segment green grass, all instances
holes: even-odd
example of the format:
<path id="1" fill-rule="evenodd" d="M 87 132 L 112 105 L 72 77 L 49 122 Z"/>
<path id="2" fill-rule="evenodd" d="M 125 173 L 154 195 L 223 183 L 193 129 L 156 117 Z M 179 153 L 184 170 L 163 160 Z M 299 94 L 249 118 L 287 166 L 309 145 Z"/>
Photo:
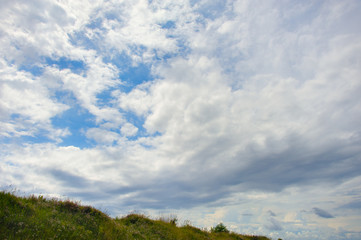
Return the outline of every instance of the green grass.
<path id="1" fill-rule="evenodd" d="M 112 218 L 98 210 L 89 206 L 83 206 L 78 203 L 70 201 L 62 201 L 55 199 L 46 199 L 41 196 L 20 197 L 8 192 L 0 192 L 0 239 L 119 239 L 170 240 L 181 239 L 188 240 L 197 239 L 220 240 L 269 240 L 269 238 L 258 236 L 249 236 L 232 233 L 222 232 L 218 233 L 205 231 L 189 225 L 180 227 L 176 226 L 174 219 L 164 220 L 153 220 L 141 214 L 131 214 L 122 218 Z"/>

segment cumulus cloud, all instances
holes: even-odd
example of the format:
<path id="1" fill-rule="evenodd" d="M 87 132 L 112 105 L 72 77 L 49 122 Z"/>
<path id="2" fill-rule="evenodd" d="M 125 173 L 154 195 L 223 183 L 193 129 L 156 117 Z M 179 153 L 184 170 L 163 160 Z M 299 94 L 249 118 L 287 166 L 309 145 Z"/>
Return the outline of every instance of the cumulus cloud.
<path id="1" fill-rule="evenodd" d="M 134 136 L 138 131 L 138 129 L 133 125 L 129 123 L 127 123 L 123 125 L 121 129 L 122 134 L 126 136 Z"/>
<path id="2" fill-rule="evenodd" d="M 30 136 L 36 134 L 39 129 L 47 131 L 50 138 L 55 138 L 67 136 L 67 130 L 57 130 L 52 127 L 50 123 L 50 118 L 66 110 L 68 107 L 51 99 L 51 94 L 46 87 L 40 84 L 37 78 L 24 71 L 18 71 L 14 66 L 8 65 L 4 60 L 0 60 L 0 83 L 1 91 L 0 89 L 1 123 L 1 135 L 7 137 Z"/>
<path id="3" fill-rule="evenodd" d="M 111 144 L 117 141 L 120 137 L 117 133 L 103 129 L 95 128 L 90 128 L 92 129 L 88 129 L 86 133 L 87 138 L 92 139 L 99 143 L 104 143 Z"/>

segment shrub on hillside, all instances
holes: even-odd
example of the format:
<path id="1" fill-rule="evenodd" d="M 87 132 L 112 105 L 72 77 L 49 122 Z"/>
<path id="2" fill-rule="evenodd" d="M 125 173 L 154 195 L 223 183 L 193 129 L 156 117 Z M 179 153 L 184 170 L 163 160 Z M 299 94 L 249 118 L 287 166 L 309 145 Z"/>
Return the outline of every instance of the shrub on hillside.
<path id="1" fill-rule="evenodd" d="M 218 223 L 220 224 L 216 225 L 216 227 L 212 227 L 211 230 L 211 232 L 216 233 L 222 232 L 229 233 L 229 231 L 223 223 Z"/>

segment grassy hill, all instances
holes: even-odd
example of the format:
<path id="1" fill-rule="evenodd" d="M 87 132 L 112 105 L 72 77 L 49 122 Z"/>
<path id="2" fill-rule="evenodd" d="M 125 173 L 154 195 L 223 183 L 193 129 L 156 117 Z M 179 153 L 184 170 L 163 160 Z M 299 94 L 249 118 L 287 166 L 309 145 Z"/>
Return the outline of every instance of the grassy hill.
<path id="1" fill-rule="evenodd" d="M 7 192 L 0 192 L 0 239 L 97 239 L 155 239 L 168 240 L 182 239 L 186 240 L 190 239 L 229 240 L 269 240 L 269 238 L 258 236 L 249 236 L 225 232 L 212 232 L 204 231 L 189 225 L 177 227 L 174 220 L 152 220 L 140 214 L 131 214 L 122 218 L 112 218 L 98 210 L 89 206 L 81 206 L 80 204 L 70 201 L 62 201 L 55 199 L 46 199 L 41 196 L 19 197 Z"/>

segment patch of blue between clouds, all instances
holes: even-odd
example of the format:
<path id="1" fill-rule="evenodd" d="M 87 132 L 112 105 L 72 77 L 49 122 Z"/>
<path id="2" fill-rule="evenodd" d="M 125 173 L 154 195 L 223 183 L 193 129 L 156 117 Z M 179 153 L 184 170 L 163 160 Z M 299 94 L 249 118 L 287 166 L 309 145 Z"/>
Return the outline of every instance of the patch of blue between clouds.
<path id="1" fill-rule="evenodd" d="M 85 26 L 91 29 L 98 29 L 96 28 L 100 29 L 102 26 L 103 21 L 101 18 L 97 18 L 95 19 Z"/>
<path id="2" fill-rule="evenodd" d="M 19 70 L 29 72 L 34 76 L 39 76 L 43 74 L 43 68 L 39 66 L 35 65 L 21 65 L 19 68 Z"/>
<path id="3" fill-rule="evenodd" d="M 130 67 L 123 72 L 119 74 L 119 78 L 125 83 L 122 87 L 124 92 L 129 92 L 135 87 L 146 82 L 148 82 L 154 80 L 153 76 L 151 75 L 150 68 L 148 65 L 141 63 L 134 67 Z"/>
<path id="4" fill-rule="evenodd" d="M 138 131 L 136 135 L 127 137 L 128 140 L 133 141 L 138 139 L 141 137 L 143 137 L 148 136 L 147 132 L 143 125 L 145 120 L 144 117 L 138 116 L 129 111 L 127 112 L 123 111 L 122 113 L 124 117 L 127 121 L 128 122 L 134 125 L 134 126 L 138 128 Z"/>
<path id="5" fill-rule="evenodd" d="M 127 139 L 130 141 L 134 141 L 138 140 L 138 139 L 143 137 L 152 138 L 157 137 L 163 135 L 159 132 L 156 132 L 151 134 L 147 132 L 145 128 L 143 127 L 144 121 L 142 118 L 137 119 L 136 117 L 132 119 L 136 121 L 128 121 L 138 128 L 138 131 L 136 135 L 132 136 L 128 136 Z M 152 147 L 142 144 L 144 148 L 150 148 Z"/>
<path id="6" fill-rule="evenodd" d="M 98 53 L 102 51 L 100 50 L 99 46 L 99 42 L 102 41 L 102 35 L 101 37 L 100 33 L 95 33 L 95 34 L 92 39 L 86 36 L 86 32 L 84 30 L 82 31 L 77 31 L 71 34 L 68 34 L 68 38 L 70 43 L 75 46 L 77 46 L 83 48 L 87 50 L 94 50 L 98 52 Z"/>
<path id="7" fill-rule="evenodd" d="M 10 115 L 11 120 L 16 120 L 16 119 L 21 117 L 21 115 L 17 113 L 14 113 Z"/>
<path id="8" fill-rule="evenodd" d="M 104 19 L 111 20 L 118 20 L 116 21 L 121 22 L 121 15 L 120 15 L 116 12 L 108 11 L 110 12 L 106 12 L 104 16 L 106 18 Z"/>
<path id="9" fill-rule="evenodd" d="M 116 66 L 120 71 L 118 78 L 124 83 L 117 88 L 126 93 L 130 92 L 134 88 L 139 85 L 146 82 L 152 81 L 155 79 L 151 73 L 151 65 L 144 63 L 140 63 L 135 66 L 132 63 L 132 59 L 128 55 L 124 54 L 119 54 L 111 58 L 109 57 L 102 59 L 106 63 L 110 63 Z M 109 94 L 116 89 L 108 89 L 97 95 L 97 96 L 101 103 L 105 98 L 109 98 Z"/>
<path id="10" fill-rule="evenodd" d="M 55 128 L 60 128 L 64 129 L 67 128 L 71 134 L 63 138 L 61 143 L 58 145 L 63 146 L 73 146 L 81 148 L 88 148 L 94 146 L 95 142 L 85 137 L 85 133 L 87 129 L 91 128 L 96 127 L 95 116 L 91 114 L 85 109 L 79 106 L 80 105 L 75 105 L 61 114 L 56 116 L 51 119 L 52 123 Z"/>
<path id="11" fill-rule="evenodd" d="M 205 18 L 207 18 L 213 20 L 219 17 L 225 12 L 227 1 L 208 1 L 208 2 L 201 4 L 197 11 L 199 13 Z M 190 2 L 192 6 L 193 5 L 199 2 L 198 0 L 191 0 Z"/>
<path id="12" fill-rule="evenodd" d="M 165 22 L 166 23 L 159 25 L 162 27 L 160 28 L 167 29 L 171 29 L 176 27 L 176 25 L 174 21 L 169 21 Z"/>
<path id="13" fill-rule="evenodd" d="M 186 41 L 182 39 L 178 39 L 176 40 L 178 49 L 177 52 L 170 52 L 166 53 L 162 52 L 159 53 L 157 50 L 153 50 L 154 58 L 155 61 L 157 62 L 157 61 L 165 63 L 167 63 L 168 60 L 179 56 L 180 57 L 186 57 L 190 52 L 191 54 L 191 49 L 186 45 Z M 166 37 L 173 38 L 173 36 L 169 36 L 169 35 Z"/>
<path id="14" fill-rule="evenodd" d="M 135 66 L 132 66 L 130 58 L 126 55 L 119 55 L 115 58 L 111 59 L 106 59 L 103 61 L 111 63 L 116 66 L 122 70 L 119 76 L 123 84 L 116 87 L 110 88 L 98 94 L 97 95 L 97 102 L 98 106 L 107 106 L 114 107 L 115 101 L 114 97 L 112 95 L 113 91 L 119 90 L 125 93 L 128 93 L 141 84 L 154 80 L 154 77 L 151 73 L 151 67 L 149 64 L 141 63 Z M 138 128 L 136 135 L 132 136 L 127 136 L 128 141 L 135 141 L 142 137 L 155 137 L 160 135 L 160 133 L 149 134 L 144 127 L 145 118 L 143 116 L 139 116 L 130 111 L 119 109 L 119 111 L 126 120 L 128 122 L 132 124 Z M 120 133 L 119 130 L 111 130 L 118 133 Z"/>
<path id="15" fill-rule="evenodd" d="M 46 64 L 53 66 L 55 66 L 61 70 L 65 69 L 69 69 L 74 73 L 79 74 L 86 69 L 86 64 L 82 61 L 73 60 L 63 57 L 58 58 L 60 59 L 54 59 L 47 57 L 45 57 L 44 61 L 45 59 Z"/>
<path id="16" fill-rule="evenodd" d="M 113 96 L 112 95 L 113 91 L 115 91 L 119 89 L 119 87 L 111 87 L 101 92 L 96 95 L 97 101 L 97 106 L 102 107 L 107 106 L 111 106 L 111 107 L 115 104 L 115 100 Z"/>

